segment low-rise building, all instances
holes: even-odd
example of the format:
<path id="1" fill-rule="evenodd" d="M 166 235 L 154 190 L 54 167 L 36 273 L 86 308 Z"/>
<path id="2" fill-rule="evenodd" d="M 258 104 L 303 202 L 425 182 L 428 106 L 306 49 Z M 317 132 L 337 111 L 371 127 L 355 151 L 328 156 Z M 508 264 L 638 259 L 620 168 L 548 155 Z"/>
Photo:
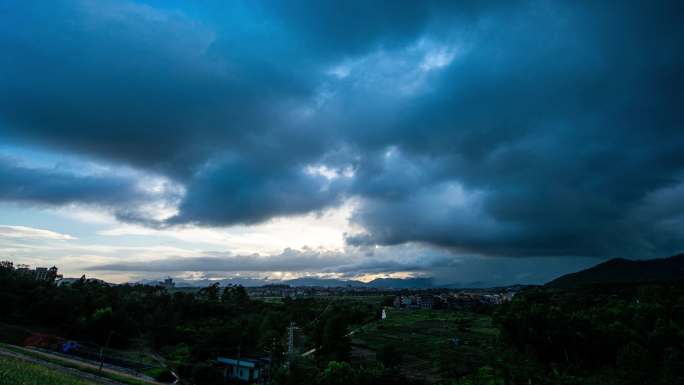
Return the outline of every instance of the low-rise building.
<path id="1" fill-rule="evenodd" d="M 264 383 L 268 376 L 268 371 L 269 363 L 267 359 L 239 358 L 218 357 L 217 360 L 218 365 L 223 368 L 223 377 L 226 382 L 238 380 L 246 382 L 250 384 L 255 383 Z"/>
<path id="2" fill-rule="evenodd" d="M 424 309 L 432 309 L 434 305 L 434 296 L 432 295 L 427 294 L 425 295 L 421 295 L 417 296 L 417 304 L 419 308 Z"/>
<path id="3" fill-rule="evenodd" d="M 16 270 L 17 273 L 24 274 L 30 276 L 34 279 L 44 281 L 54 282 L 59 275 L 57 274 L 58 268 L 54 266 L 50 268 L 41 267 L 37 267 L 31 270 L 29 265 L 22 264 L 18 264 Z"/>

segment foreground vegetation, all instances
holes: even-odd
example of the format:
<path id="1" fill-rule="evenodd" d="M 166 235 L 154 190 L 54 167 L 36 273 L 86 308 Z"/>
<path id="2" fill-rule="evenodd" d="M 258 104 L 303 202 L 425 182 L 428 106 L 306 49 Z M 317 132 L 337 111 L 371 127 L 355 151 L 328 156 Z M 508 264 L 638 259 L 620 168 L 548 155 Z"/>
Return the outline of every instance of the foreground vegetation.
<path id="1" fill-rule="evenodd" d="M 0 384 L 7 385 L 44 385 L 48 384 L 53 385 L 94 385 L 95 383 L 88 381 L 38 365 L 25 362 L 12 358 L 0 356 Z"/>
<path id="2" fill-rule="evenodd" d="M 223 375 L 215 360 L 218 356 L 265 357 L 271 359 L 271 383 L 278 385 L 349 385 L 376 384 L 397 385 L 442 384 L 446 385 L 581 384 L 629 385 L 634 384 L 665 385 L 684 383 L 684 286 L 680 283 L 615 284 L 576 288 L 533 287 L 522 291 L 508 304 L 479 307 L 475 310 L 388 310 L 388 319 L 379 321 L 382 298 L 284 299 L 277 301 L 251 300 L 241 286 L 221 288 L 216 285 L 194 291 L 169 292 L 160 287 L 133 285 L 110 286 L 84 279 L 71 285 L 57 287 L 47 282 L 36 281 L 8 269 L 0 270 L 0 340 L 20 345 L 28 333 L 28 329 L 103 345 L 109 340 L 111 346 L 132 357 L 151 351 L 159 353 L 176 373 L 189 383 L 200 385 L 223 383 Z M 295 354 L 286 362 L 287 330 L 292 321 L 295 325 Z M 313 348 L 316 352 L 303 358 L 299 353 Z M 164 371 L 154 368 L 148 373 L 161 377 Z"/>
<path id="3" fill-rule="evenodd" d="M 133 385 L 148 385 L 149 382 L 121 375 L 108 371 L 101 371 L 91 366 L 70 361 L 56 357 L 40 352 L 1 343 L 0 344 L 0 348 L 17 353 L 24 356 L 32 358 L 52 364 L 66 368 L 75 369 L 79 371 L 118 382 L 122 384 Z"/>
<path id="4" fill-rule="evenodd" d="M 0 324 L 14 326 L 0 327 L 0 340 L 20 345 L 33 329 L 68 339 L 109 346 L 118 349 L 126 349 L 145 341 L 146 349 L 159 352 L 180 376 L 198 384 L 211 383 L 218 377 L 212 363 L 218 356 L 269 357 L 276 368 L 282 366 L 287 342 L 286 333 L 288 325 L 293 321 L 297 326 L 297 348 L 302 351 L 317 347 L 316 361 L 321 365 L 336 359 L 344 361 L 348 356 L 348 341 L 343 337 L 351 326 L 363 324 L 377 317 L 378 306 L 367 302 L 343 301 L 292 300 L 286 299 L 279 303 L 250 300 L 244 288 L 238 286 L 223 288 L 213 285 L 194 292 L 175 292 L 171 294 L 161 287 L 134 285 L 109 286 L 100 282 L 83 279 L 72 284 L 57 287 L 50 282 L 38 281 L 7 268 L 0 268 Z"/>
<path id="5" fill-rule="evenodd" d="M 525 291 L 509 304 L 502 306 L 497 312 L 497 320 L 509 345 L 522 359 L 511 360 L 535 384 L 684 384 L 684 285 L 680 283 L 660 283 L 591 285 L 572 289 L 532 288 Z"/>

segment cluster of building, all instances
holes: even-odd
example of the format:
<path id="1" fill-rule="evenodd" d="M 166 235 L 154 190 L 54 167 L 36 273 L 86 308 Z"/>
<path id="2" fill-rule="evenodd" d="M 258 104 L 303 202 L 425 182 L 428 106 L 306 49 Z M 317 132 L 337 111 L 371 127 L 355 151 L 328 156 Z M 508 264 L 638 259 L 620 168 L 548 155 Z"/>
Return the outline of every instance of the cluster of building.
<path id="1" fill-rule="evenodd" d="M 162 281 L 158 282 L 157 286 L 160 286 L 168 290 L 172 289 L 175 287 L 175 283 L 171 277 L 168 277 Z"/>
<path id="2" fill-rule="evenodd" d="M 397 295 L 394 300 L 393 304 L 395 308 L 418 309 L 471 309 L 480 305 L 498 305 L 510 301 L 516 293 L 512 291 L 497 293 L 473 293 L 463 292 L 434 294 L 428 293 L 409 295 Z"/>
<path id="3" fill-rule="evenodd" d="M 288 285 L 266 285 L 258 287 L 247 287 L 246 289 L 250 297 L 287 297 L 296 296 L 296 289 L 291 287 Z"/>
<path id="4" fill-rule="evenodd" d="M 110 284 L 102 280 L 94 278 L 86 278 L 84 274 L 81 278 L 64 278 L 63 275 L 58 273 L 58 269 L 55 265 L 49 268 L 43 267 L 37 267 L 33 269 L 28 265 L 24 264 L 17 264 L 15 267 L 12 261 L 0 261 L 0 271 L 5 270 L 9 270 L 37 280 L 55 283 L 56 286 L 69 285 L 79 281 L 110 285 Z"/>
<path id="5" fill-rule="evenodd" d="M 393 304 L 395 308 L 417 309 L 472 309 L 479 305 L 496 305 L 511 301 L 517 290 L 513 288 L 485 289 L 479 291 L 456 291 L 452 290 L 440 291 L 433 289 L 412 290 L 404 289 L 373 288 L 352 286 L 340 287 L 294 286 L 282 284 L 274 284 L 257 287 L 250 287 L 246 288 L 250 297 L 255 298 L 273 297 L 286 298 L 305 298 L 335 296 L 373 295 L 394 295 Z"/>
<path id="6" fill-rule="evenodd" d="M 12 262 L 8 261 L 0 261 L 0 266 L 2 269 L 13 270 L 20 274 L 24 274 L 33 278 L 37 280 L 53 282 L 60 280 L 63 278 L 61 274 L 58 274 L 58 268 L 54 266 L 50 268 L 42 267 L 36 267 L 35 269 L 31 269 L 29 265 L 22 264 L 18 264 L 15 268 Z"/>
<path id="7" fill-rule="evenodd" d="M 256 287 L 250 287 L 246 288 L 250 296 L 255 298 L 264 297 L 299 298 L 336 296 L 343 295 L 362 295 L 371 292 L 376 293 L 382 290 L 370 288 L 350 286 L 340 287 L 301 286 L 294 287 L 289 285 L 281 284 L 275 284 Z"/>

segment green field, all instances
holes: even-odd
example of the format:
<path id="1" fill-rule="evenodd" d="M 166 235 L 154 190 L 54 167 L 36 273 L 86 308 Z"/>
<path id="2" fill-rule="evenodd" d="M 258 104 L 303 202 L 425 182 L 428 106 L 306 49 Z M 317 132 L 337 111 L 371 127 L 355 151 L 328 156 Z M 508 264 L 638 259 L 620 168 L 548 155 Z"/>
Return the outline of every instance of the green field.
<path id="1" fill-rule="evenodd" d="M 0 384 L 7 385 L 44 385 L 48 384 L 55 385 L 94 385 L 94 382 L 83 380 L 73 376 L 48 368 L 7 357 L 0 356 Z"/>
<path id="2" fill-rule="evenodd" d="M 491 347 L 498 337 L 498 330 L 492 323 L 492 317 L 465 311 L 431 310 L 403 310 L 387 309 L 387 319 L 367 325 L 353 335 L 352 342 L 358 348 L 380 351 L 384 346 L 391 345 L 403 354 L 402 372 L 422 373 L 430 379 L 442 378 L 449 371 L 457 373 L 471 371 L 477 368 L 487 366 Z M 459 341 L 454 344 L 454 338 Z"/>
<path id="3" fill-rule="evenodd" d="M 387 309 L 387 319 L 365 326 L 354 335 L 353 342 L 376 351 L 387 344 L 394 344 L 406 353 L 428 358 L 436 358 L 439 354 L 438 349 L 449 343 L 452 338 L 458 338 L 460 346 L 478 345 L 497 337 L 498 329 L 492 325 L 491 317 L 468 312 L 454 311 L 406 310 Z"/>

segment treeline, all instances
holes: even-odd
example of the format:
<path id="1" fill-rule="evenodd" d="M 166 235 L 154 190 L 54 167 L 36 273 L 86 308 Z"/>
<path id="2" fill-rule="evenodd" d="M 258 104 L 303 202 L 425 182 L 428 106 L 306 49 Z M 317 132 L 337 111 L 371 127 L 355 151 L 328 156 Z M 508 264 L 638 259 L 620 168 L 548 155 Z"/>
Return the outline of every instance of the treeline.
<path id="1" fill-rule="evenodd" d="M 111 348 L 123 348 L 143 343 L 160 352 L 173 363 L 180 375 L 198 384 L 212 383 L 212 362 L 217 356 L 268 357 L 273 359 L 275 368 L 281 367 L 287 342 L 286 331 L 290 322 L 296 322 L 298 335 L 298 349 L 318 348 L 313 365 L 322 374 L 331 360 L 348 361 L 350 351 L 349 340 L 345 335 L 352 325 L 359 325 L 376 317 L 378 307 L 358 302 L 335 303 L 310 299 L 284 300 L 282 304 L 251 300 L 242 286 L 220 287 L 216 284 L 194 292 L 175 291 L 171 293 L 160 286 L 134 285 L 110 285 L 94 280 L 82 279 L 67 285 L 57 286 L 51 282 L 35 280 L 6 266 L 0 266 L 0 321 L 5 325 L 21 325 L 28 329 L 46 330 L 61 337 L 104 345 L 108 339 Z M 17 343 L 21 336 L 0 333 L 0 339 Z M 288 382 L 289 370 L 284 375 L 279 371 L 279 381 Z M 21 329 L 5 327 L 5 331 Z"/>
<path id="2" fill-rule="evenodd" d="M 506 341 L 519 354 L 516 363 L 520 372 L 522 368 L 533 384 L 684 384 L 684 286 L 674 283 L 626 284 L 598 285 L 564 290 L 541 287 L 524 290 L 510 303 L 500 307 L 497 316 Z"/>

